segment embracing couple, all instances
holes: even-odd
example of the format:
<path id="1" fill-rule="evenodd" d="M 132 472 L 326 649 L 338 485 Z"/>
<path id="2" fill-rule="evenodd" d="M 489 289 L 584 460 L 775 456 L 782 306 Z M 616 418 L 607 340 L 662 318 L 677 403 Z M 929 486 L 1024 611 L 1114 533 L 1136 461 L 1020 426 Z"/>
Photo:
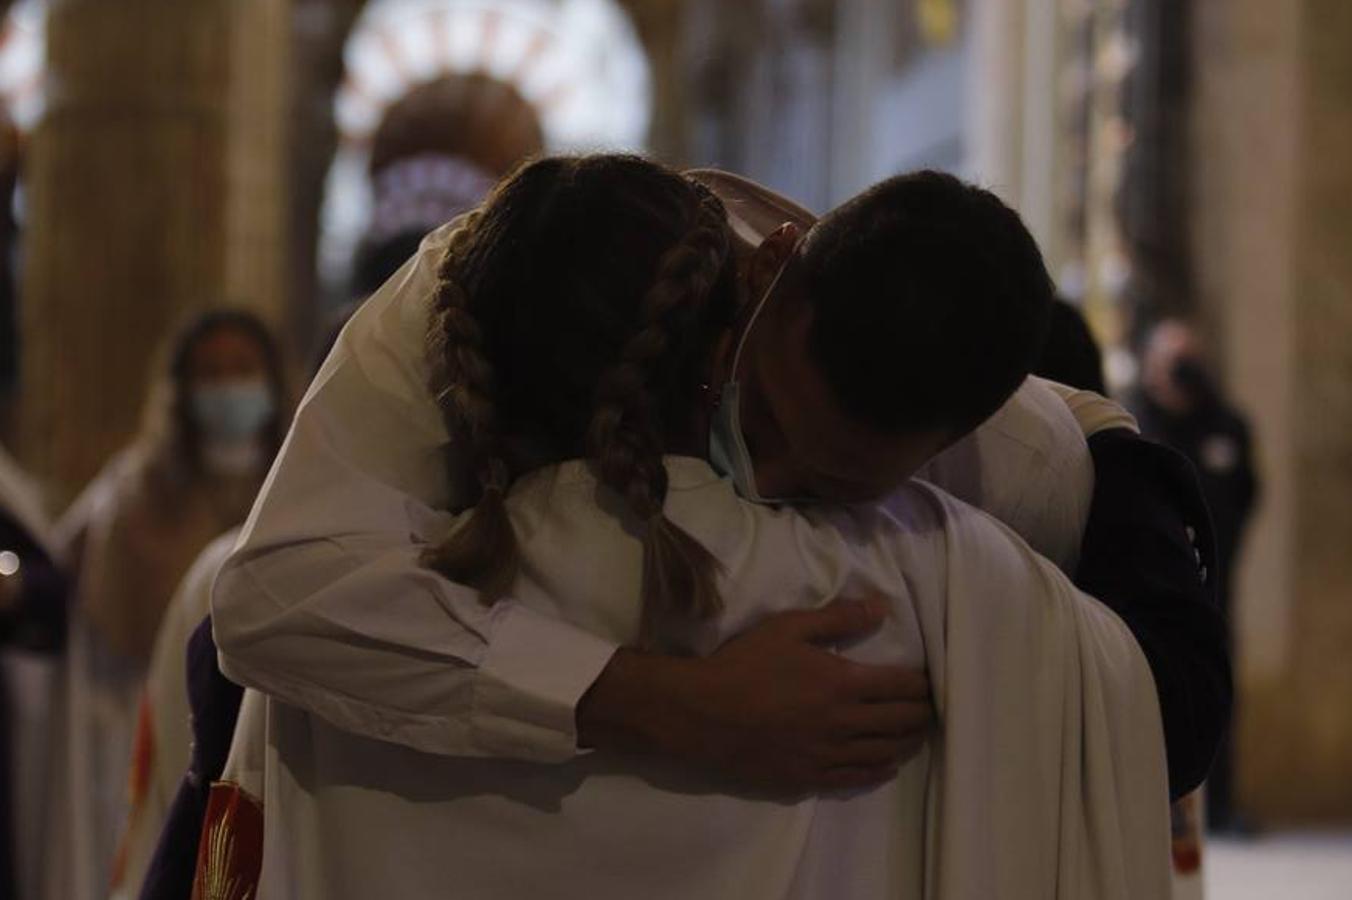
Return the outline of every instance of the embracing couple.
<path id="1" fill-rule="evenodd" d="M 1229 704 L 1229 671 L 1202 561 L 1210 559 L 1209 526 L 1186 467 L 1134 435 L 1131 421 L 1107 400 L 1027 377 L 1039 352 L 1053 291 L 1036 244 L 1016 215 L 991 194 L 936 172 L 897 176 L 818 220 L 760 187 L 720 172 L 677 174 L 638 157 L 539 159 L 502 181 L 479 210 L 445 226 L 354 316 L 309 390 L 285 446 L 212 598 L 222 671 L 249 688 L 227 771 L 266 811 L 257 897 L 1065 897 L 1164 897 L 1168 890 L 1168 800 L 1203 777 Z M 208 864 L 232 845 L 228 814 L 203 839 Z"/>

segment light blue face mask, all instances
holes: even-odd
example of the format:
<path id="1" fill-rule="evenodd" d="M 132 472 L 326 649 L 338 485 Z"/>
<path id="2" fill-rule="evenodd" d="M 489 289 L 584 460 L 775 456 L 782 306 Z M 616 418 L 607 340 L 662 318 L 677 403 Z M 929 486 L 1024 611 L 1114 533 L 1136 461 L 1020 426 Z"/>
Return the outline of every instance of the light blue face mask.
<path id="1" fill-rule="evenodd" d="M 261 380 L 245 380 L 204 385 L 192 389 L 191 406 L 196 420 L 208 440 L 223 442 L 239 442 L 253 437 L 275 412 L 275 403 L 266 383 Z"/>
<path id="2" fill-rule="evenodd" d="M 753 461 L 746 443 L 740 420 L 740 383 L 737 376 L 741 356 L 749 334 L 783 275 L 798 245 L 793 250 L 754 309 L 737 343 L 729 370 L 728 380 L 722 385 L 710 424 L 709 445 L 709 463 L 720 476 L 731 478 L 740 496 L 751 502 L 765 504 L 777 504 L 799 502 L 808 498 L 772 498 L 761 495 L 757 488 Z"/>

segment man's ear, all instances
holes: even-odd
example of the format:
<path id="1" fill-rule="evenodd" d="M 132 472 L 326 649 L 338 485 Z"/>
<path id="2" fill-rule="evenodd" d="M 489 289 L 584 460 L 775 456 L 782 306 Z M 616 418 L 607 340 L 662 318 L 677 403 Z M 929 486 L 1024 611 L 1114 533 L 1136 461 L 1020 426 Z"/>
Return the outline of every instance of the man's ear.
<path id="1" fill-rule="evenodd" d="M 799 244 L 804 232 L 800 225 L 787 221 L 769 234 L 753 252 L 746 268 L 746 279 L 750 302 L 757 302 L 762 298 Z"/>

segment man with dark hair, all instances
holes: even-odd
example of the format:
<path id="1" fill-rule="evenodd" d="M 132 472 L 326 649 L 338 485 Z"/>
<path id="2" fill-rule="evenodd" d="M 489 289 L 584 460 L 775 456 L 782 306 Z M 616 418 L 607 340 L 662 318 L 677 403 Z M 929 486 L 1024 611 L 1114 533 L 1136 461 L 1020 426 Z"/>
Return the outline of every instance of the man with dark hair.
<path id="1" fill-rule="evenodd" d="M 755 461 L 744 496 L 876 500 L 1006 402 L 1040 356 L 1055 293 L 1036 244 L 1019 217 L 990 193 L 939 173 L 925 172 L 891 178 L 814 222 L 810 214 L 758 185 L 723 172 L 694 173 L 724 198 L 743 246 L 750 305 L 741 362 L 742 424 Z M 1075 583 L 1116 611 L 1131 628 L 1155 675 L 1166 735 L 1172 795 L 1177 798 L 1198 785 L 1210 766 L 1231 709 L 1231 677 L 1223 627 L 1208 569 L 1214 572 L 1215 542 L 1205 500 L 1187 461 L 1114 421 L 1085 427 L 1095 475 Z M 756 244 L 775 221 L 786 222 Z"/>
<path id="2" fill-rule="evenodd" d="M 802 267 L 805 293 L 815 301 L 810 347 L 846 413 L 888 433 L 934 426 L 966 433 L 995 412 L 1018 387 L 1033 363 L 1045 333 L 1053 289 L 1037 245 L 1016 214 L 990 193 L 938 172 L 924 171 L 888 179 L 834 210 L 815 225 L 804 240 Z M 927 390 L 915 390 L 916 385 L 928 381 Z"/>
<path id="3" fill-rule="evenodd" d="M 990 193 L 938 172 L 920 172 L 884 181 L 812 224 L 790 221 L 775 230 L 751 252 L 745 268 L 748 296 L 739 355 L 724 378 L 743 382 L 741 419 L 755 459 L 755 495 L 869 501 L 886 495 L 937 453 L 993 414 L 1018 389 L 1039 353 L 1054 292 L 1037 246 L 1016 214 Z"/>

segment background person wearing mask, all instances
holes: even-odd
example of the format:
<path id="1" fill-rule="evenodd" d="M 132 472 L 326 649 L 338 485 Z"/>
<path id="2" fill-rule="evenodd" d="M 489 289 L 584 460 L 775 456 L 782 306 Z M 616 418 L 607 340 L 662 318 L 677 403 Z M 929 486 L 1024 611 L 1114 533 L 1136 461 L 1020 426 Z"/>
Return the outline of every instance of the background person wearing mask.
<path id="1" fill-rule="evenodd" d="M 145 726 L 138 729 L 133 759 L 134 801 L 118 851 L 120 866 L 112 886 L 111 897 L 176 898 L 190 895 L 200 829 L 210 785 L 221 777 L 243 690 L 220 675 L 209 613 L 209 594 L 217 572 L 234 547 L 240 529 L 234 527 L 208 544 L 191 566 L 162 617 L 146 677 L 139 716 Z M 332 316 L 314 351 L 309 375 L 315 375 L 356 307 L 348 304 Z"/>
<path id="2" fill-rule="evenodd" d="M 1230 586 L 1244 528 L 1257 497 L 1257 482 L 1253 466 L 1249 429 L 1242 415 L 1228 403 L 1206 369 L 1204 349 L 1195 331 L 1184 322 L 1170 319 L 1159 322 L 1149 334 L 1143 355 L 1140 391 L 1133 406 L 1144 435 L 1181 451 L 1195 467 L 1214 527 L 1217 560 L 1216 571 L 1207 574 L 1214 584 L 1221 611 L 1228 622 L 1232 612 Z M 1219 831 L 1239 827 L 1232 807 L 1230 741 L 1225 738 L 1207 782 L 1208 826 Z M 1228 635 L 1233 656 L 1233 628 Z"/>
<path id="3" fill-rule="evenodd" d="M 75 899 L 105 895 L 113 871 L 116 842 L 128 809 L 127 772 L 137 723 L 137 704 L 156 631 L 167 603 L 193 560 L 209 542 L 244 519 L 283 436 L 286 417 L 280 354 L 266 326 L 250 312 L 214 309 L 193 319 L 172 341 L 165 366 L 151 392 L 141 433 L 104 468 L 66 515 L 57 532 L 76 581 L 64 691 L 64 751 L 54 783 L 56 811 L 49 841 L 48 896 Z"/>

